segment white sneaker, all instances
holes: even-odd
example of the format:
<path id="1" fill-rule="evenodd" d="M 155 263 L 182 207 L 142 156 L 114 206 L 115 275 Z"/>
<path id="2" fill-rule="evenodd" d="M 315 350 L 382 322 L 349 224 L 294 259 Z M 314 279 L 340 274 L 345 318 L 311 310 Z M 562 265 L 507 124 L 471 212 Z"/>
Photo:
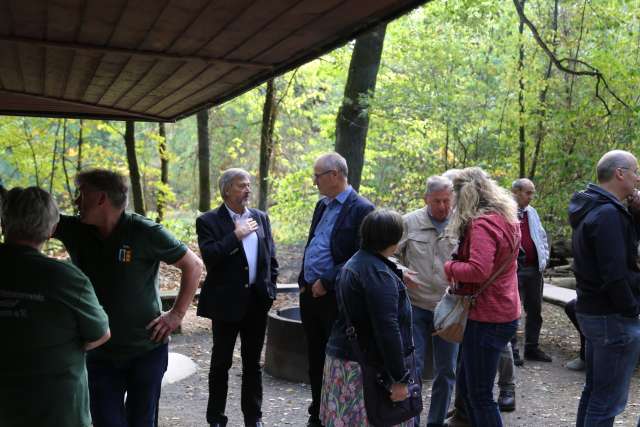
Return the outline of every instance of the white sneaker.
<path id="1" fill-rule="evenodd" d="M 583 360 L 578 357 L 566 363 L 565 367 L 570 370 L 577 371 L 581 371 L 585 370 L 586 366 L 585 361 Z"/>

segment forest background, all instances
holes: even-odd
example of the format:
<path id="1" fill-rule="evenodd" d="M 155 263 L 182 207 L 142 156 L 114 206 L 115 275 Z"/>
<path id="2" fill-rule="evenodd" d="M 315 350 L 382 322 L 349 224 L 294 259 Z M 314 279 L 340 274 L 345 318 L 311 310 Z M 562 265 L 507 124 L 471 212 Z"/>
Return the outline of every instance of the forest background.
<path id="1" fill-rule="evenodd" d="M 361 81 L 350 74 L 359 39 L 220 106 L 173 124 L 11 117 L 0 117 L 0 176 L 5 187 L 37 185 L 53 192 L 63 212 L 73 212 L 74 176 L 78 168 L 109 167 L 131 175 L 135 200 L 132 206 L 154 219 L 158 218 L 184 241 L 195 241 L 194 219 L 202 211 L 221 203 L 215 183 L 223 169 L 242 166 L 256 177 L 252 204 L 266 206 L 272 220 L 275 238 L 278 243 L 300 243 L 306 236 L 317 193 L 312 181 L 313 159 L 351 140 L 340 132 L 340 121 L 358 125 L 365 157 L 358 190 L 377 205 L 407 212 L 421 206 L 426 177 L 455 167 L 482 166 L 504 187 L 520 176 L 530 177 L 537 184 L 536 206 L 550 235 L 559 240 L 569 235 L 566 213 L 569 196 L 595 178 L 595 163 L 605 151 L 619 147 L 637 154 L 640 111 L 640 0 L 561 0 L 435 0 L 378 30 L 376 37 L 382 53 L 371 84 L 355 96 L 351 87 Z"/>

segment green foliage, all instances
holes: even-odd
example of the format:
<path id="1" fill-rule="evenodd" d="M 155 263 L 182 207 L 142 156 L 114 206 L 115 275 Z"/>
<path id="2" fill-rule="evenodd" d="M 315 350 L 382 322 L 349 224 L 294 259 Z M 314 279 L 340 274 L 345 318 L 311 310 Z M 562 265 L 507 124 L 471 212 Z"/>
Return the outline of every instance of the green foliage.
<path id="1" fill-rule="evenodd" d="M 536 205 L 552 235 L 567 235 L 566 208 L 569 196 L 594 178 L 594 165 L 603 152 L 615 148 L 638 151 L 640 109 L 637 88 L 640 84 L 640 4 L 639 0 L 559 1 L 558 30 L 554 32 L 552 22 L 555 0 L 527 0 L 525 12 L 558 58 L 576 58 L 600 70 L 613 92 L 630 107 L 625 107 L 600 86 L 600 95 L 610 109 L 610 115 L 596 96 L 596 79 L 568 75 L 552 67 L 548 77 L 549 60 L 526 27 L 521 38 L 518 29 L 519 20 L 512 1 L 476 0 L 443 0 L 430 3 L 388 25 L 376 91 L 368 96 L 370 120 L 361 192 L 379 205 L 405 212 L 421 206 L 426 177 L 449 169 L 477 165 L 487 169 L 502 185 L 508 186 L 519 174 L 519 125 L 525 126 L 525 172 L 530 173 L 535 158 Z M 334 147 L 336 113 L 341 103 L 353 44 L 349 44 L 276 79 L 277 116 L 271 175 L 270 213 L 277 242 L 298 242 L 305 239 L 317 193 L 311 181 L 313 160 Z M 7 186 L 38 184 L 52 189 L 64 211 L 72 210 L 73 178 L 78 160 L 80 120 L 0 117 L 0 175 Z M 170 169 L 168 187 L 160 183 L 159 137 L 156 123 L 136 123 L 136 148 L 142 176 L 145 202 L 152 217 L 160 193 L 169 207 L 165 224 L 185 241 L 193 240 L 198 192 L 196 119 L 192 117 L 166 126 Z M 257 176 L 264 91 L 264 85 L 210 111 L 211 171 L 213 186 L 225 168 L 241 166 Z M 122 123 L 83 121 L 82 167 L 108 167 L 127 172 Z M 519 81 L 523 81 L 525 114 L 519 114 Z M 517 70 L 520 45 L 524 51 L 524 69 Z M 216 207 L 221 201 L 214 187 L 212 204 Z M 586 67 L 563 61 L 579 71 Z"/>
<path id="2" fill-rule="evenodd" d="M 198 215 L 198 212 L 179 212 L 179 213 L 163 220 L 163 224 L 175 237 L 184 242 L 197 242 L 197 237 L 195 231 L 195 221 Z"/>

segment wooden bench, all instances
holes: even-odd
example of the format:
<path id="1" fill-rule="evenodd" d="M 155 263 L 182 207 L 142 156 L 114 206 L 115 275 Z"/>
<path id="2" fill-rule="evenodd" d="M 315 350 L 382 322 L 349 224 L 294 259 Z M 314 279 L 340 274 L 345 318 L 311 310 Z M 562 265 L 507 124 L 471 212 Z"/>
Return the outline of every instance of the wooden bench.
<path id="1" fill-rule="evenodd" d="M 166 291 L 160 291 L 160 297 L 162 302 L 163 310 L 167 310 L 170 309 L 178 295 L 179 290 L 177 289 Z M 289 293 L 298 292 L 299 288 L 298 283 L 290 283 L 286 284 L 282 283 L 277 283 L 277 293 Z M 202 289 L 198 288 L 195 295 L 194 299 L 198 300 L 201 290 Z"/>
<path id="2" fill-rule="evenodd" d="M 543 301 L 559 306 L 564 307 L 567 303 L 573 299 L 575 299 L 577 295 L 575 290 L 553 285 L 545 282 L 543 290 Z"/>

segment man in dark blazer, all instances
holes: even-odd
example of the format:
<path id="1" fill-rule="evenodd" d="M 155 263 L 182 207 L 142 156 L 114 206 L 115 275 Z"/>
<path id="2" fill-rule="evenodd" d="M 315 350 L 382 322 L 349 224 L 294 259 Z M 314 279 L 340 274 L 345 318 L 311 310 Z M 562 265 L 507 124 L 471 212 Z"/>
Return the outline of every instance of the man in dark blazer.
<path id="1" fill-rule="evenodd" d="M 319 157 L 314 164 L 314 183 L 323 197 L 316 204 L 304 256 L 302 269 L 299 276 L 301 317 L 308 345 L 309 373 L 312 391 L 312 402 L 309 408 L 310 415 L 307 426 L 312 427 L 322 426 L 319 416 L 320 401 L 325 353 L 325 349 L 337 311 L 337 306 L 334 289 L 335 280 L 339 270 L 344 264 L 360 247 L 359 228 L 364 217 L 375 208 L 370 201 L 359 195 L 347 182 L 348 170 L 346 160 L 337 153 L 329 153 Z"/>
<path id="2" fill-rule="evenodd" d="M 267 314 L 275 298 L 278 267 L 269 219 L 266 213 L 247 207 L 251 192 L 250 175 L 242 169 L 233 168 L 224 171 L 219 180 L 219 189 L 224 203 L 216 209 L 203 214 L 195 221 L 199 247 L 207 270 L 207 275 L 200 294 L 197 315 L 212 319 L 213 346 L 209 379 L 209 397 L 206 417 L 211 426 L 222 427 L 227 424 L 227 418 L 224 414 L 227 395 L 228 370 L 231 366 L 234 347 L 239 332 L 241 341 L 242 377 L 241 409 L 243 413 L 245 426 L 259 427 L 263 425 L 261 420 L 262 384 L 260 357 L 265 337 Z"/>

